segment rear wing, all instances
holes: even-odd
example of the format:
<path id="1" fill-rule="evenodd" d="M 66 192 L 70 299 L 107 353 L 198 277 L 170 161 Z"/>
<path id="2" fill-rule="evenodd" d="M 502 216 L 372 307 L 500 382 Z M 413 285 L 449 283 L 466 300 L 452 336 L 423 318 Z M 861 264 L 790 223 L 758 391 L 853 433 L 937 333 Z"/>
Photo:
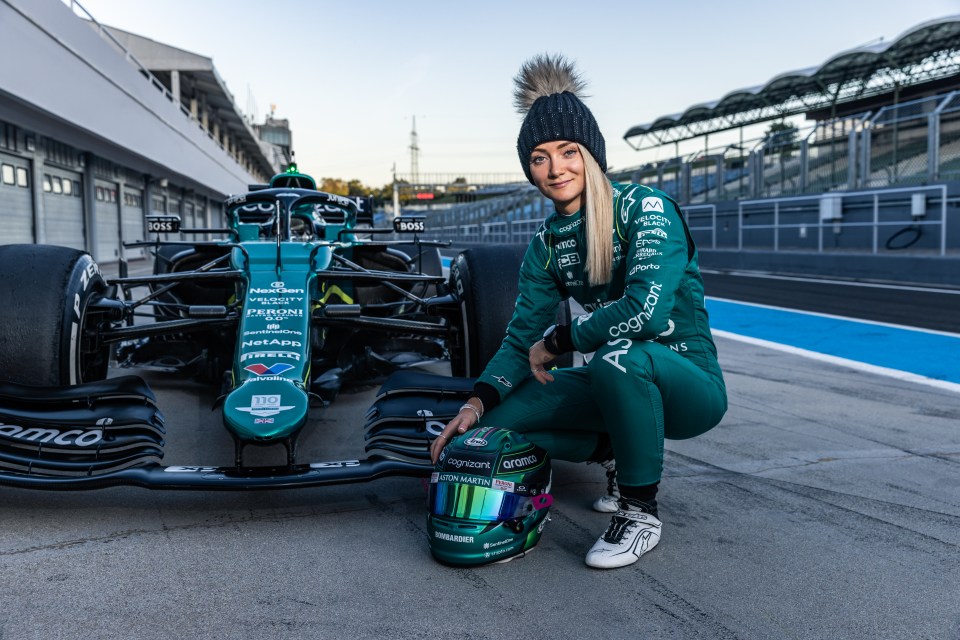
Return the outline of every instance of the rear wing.
<path id="1" fill-rule="evenodd" d="M 357 204 L 357 216 L 356 221 L 357 225 L 362 225 L 373 226 L 374 216 L 374 196 L 349 196 L 349 199 L 353 201 Z"/>

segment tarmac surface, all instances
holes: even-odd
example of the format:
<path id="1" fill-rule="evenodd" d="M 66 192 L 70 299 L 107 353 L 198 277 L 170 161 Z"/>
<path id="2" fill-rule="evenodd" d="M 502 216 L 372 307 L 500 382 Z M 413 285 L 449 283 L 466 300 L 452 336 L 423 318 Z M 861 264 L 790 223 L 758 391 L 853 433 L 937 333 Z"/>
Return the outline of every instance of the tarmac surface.
<path id="1" fill-rule="evenodd" d="M 588 507 L 606 485 L 600 467 L 556 463 L 551 520 L 538 547 L 526 558 L 471 570 L 446 568 L 430 559 L 426 535 L 425 490 L 419 479 L 387 478 L 364 484 L 269 492 L 156 492 L 132 487 L 60 494 L 0 487 L 0 573 L 7 588 L 0 611 L 0 640 L 71 638 L 485 638 L 901 638 L 960 639 L 960 392 L 873 374 L 721 336 L 717 341 L 731 406 L 720 426 L 689 441 L 668 441 L 659 499 L 665 534 L 657 548 L 630 567 L 605 572 L 585 567 L 583 557 L 609 520 Z M 956 294 L 759 277 L 755 274 L 705 273 L 709 293 L 722 297 L 956 332 Z M 166 465 L 231 465 L 234 447 L 212 408 L 217 390 L 196 382 L 140 371 L 156 391 L 168 425 Z M 376 387 L 345 391 L 328 409 L 316 411 L 301 440 L 300 462 L 363 457 L 362 422 Z M 284 458 L 281 448 L 247 450 L 254 464 L 280 464 Z"/>
<path id="2" fill-rule="evenodd" d="M 731 404 L 721 425 L 693 441 L 668 441 L 659 503 L 665 531 L 660 545 L 633 566 L 607 572 L 585 567 L 582 556 L 605 528 L 609 516 L 591 512 L 589 504 L 606 486 L 599 466 L 556 464 L 553 506 L 541 544 L 526 558 L 476 569 L 453 569 L 435 563 L 429 556 L 425 522 L 425 489 L 419 479 L 387 478 L 368 483 L 292 491 L 221 493 L 154 492 L 137 488 L 115 488 L 83 493 L 56 493 L 0 488 L 0 574 L 6 587 L 0 612 L 0 639 L 217 637 L 222 638 L 740 638 L 960 638 L 960 394 L 849 369 L 735 341 L 717 339 Z M 231 464 L 233 446 L 212 407 L 215 390 L 197 383 L 144 373 L 158 395 L 169 426 L 166 464 Z M 362 418 L 375 389 L 371 387 L 343 394 L 327 410 L 318 412 L 301 443 L 300 461 L 362 458 Z M 280 463 L 280 448 L 258 451 L 261 464 Z"/>

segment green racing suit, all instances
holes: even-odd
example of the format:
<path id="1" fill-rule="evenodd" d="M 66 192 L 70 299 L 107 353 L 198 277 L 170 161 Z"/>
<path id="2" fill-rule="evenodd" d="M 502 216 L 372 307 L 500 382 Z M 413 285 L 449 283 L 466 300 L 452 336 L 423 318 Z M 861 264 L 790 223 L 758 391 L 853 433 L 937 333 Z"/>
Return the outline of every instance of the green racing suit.
<path id="1" fill-rule="evenodd" d="M 519 296 L 502 345 L 478 379 L 474 391 L 487 408 L 482 423 L 516 430 L 560 460 L 585 461 L 595 452 L 606 432 L 617 460 L 618 482 L 635 487 L 660 482 L 664 438 L 682 439 L 698 435 L 717 425 L 727 408 L 726 391 L 705 309 L 696 249 L 677 204 L 665 193 L 640 185 L 614 183 L 613 276 L 607 284 L 590 286 L 586 269 L 585 219 L 582 210 L 566 217 L 554 212 L 543 222 L 525 252 L 519 279 Z M 589 313 L 575 318 L 568 335 L 580 353 L 593 354 L 586 366 L 553 370 L 554 381 L 542 386 L 531 375 L 527 352 L 553 322 L 559 303 L 571 297 Z"/>

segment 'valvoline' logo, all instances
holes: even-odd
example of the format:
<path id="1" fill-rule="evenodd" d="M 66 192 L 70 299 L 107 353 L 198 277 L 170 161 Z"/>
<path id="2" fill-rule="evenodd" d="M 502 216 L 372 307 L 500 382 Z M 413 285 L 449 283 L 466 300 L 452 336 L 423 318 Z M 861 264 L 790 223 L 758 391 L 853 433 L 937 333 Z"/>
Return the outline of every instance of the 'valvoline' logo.
<path id="1" fill-rule="evenodd" d="M 258 376 L 273 375 L 278 375 L 286 372 L 294 368 L 294 366 L 286 363 L 276 363 L 269 367 L 266 366 L 260 363 L 256 363 L 244 367 L 245 370 Z"/>

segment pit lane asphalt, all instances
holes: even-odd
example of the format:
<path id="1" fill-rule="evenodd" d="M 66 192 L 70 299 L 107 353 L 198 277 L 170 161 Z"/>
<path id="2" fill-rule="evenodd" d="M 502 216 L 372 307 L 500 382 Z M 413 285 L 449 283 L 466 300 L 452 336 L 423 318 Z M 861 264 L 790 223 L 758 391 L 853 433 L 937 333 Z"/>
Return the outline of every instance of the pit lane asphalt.
<path id="1" fill-rule="evenodd" d="M 222 493 L 177 493 L 122 487 L 83 493 L 51 493 L 0 488 L 0 573 L 4 585 L 0 619 L 1 640 L 28 638 L 504 638 L 959 638 L 960 630 L 960 394 L 876 376 L 720 338 L 718 345 L 730 395 L 730 410 L 719 427 L 692 441 L 668 442 L 660 501 L 665 534 L 659 547 L 630 568 L 596 571 L 583 566 L 583 556 L 609 520 L 588 505 L 605 484 L 598 467 L 557 463 L 551 521 L 538 548 L 527 558 L 477 569 L 451 569 L 432 562 L 427 549 L 423 485 L 418 479 L 388 478 L 369 483 L 293 491 Z M 166 464 L 230 464 L 233 449 L 212 406 L 215 391 L 200 384 L 145 373 L 158 395 L 169 425 Z M 361 456 L 363 415 L 374 389 L 343 393 L 329 409 L 317 414 L 302 442 L 301 460 L 339 460 Z M 264 464 L 281 460 L 280 450 L 259 450 L 255 458 Z"/>
<path id="2" fill-rule="evenodd" d="M 753 272 L 726 272 L 704 269 L 702 273 L 706 292 L 710 296 L 800 310 L 956 333 L 960 330 L 960 289 L 933 285 L 886 282 L 867 282 L 821 277 L 811 277 Z"/>

